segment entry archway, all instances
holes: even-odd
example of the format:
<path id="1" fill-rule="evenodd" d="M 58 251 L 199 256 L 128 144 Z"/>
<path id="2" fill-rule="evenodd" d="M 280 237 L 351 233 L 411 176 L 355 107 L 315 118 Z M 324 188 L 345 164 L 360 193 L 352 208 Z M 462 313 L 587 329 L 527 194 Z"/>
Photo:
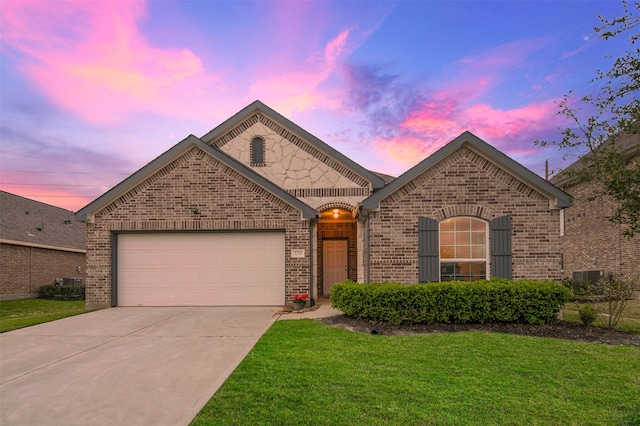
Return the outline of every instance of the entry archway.
<path id="1" fill-rule="evenodd" d="M 357 222 L 352 216 L 352 207 L 341 204 L 325 205 L 321 211 L 317 227 L 318 267 L 317 273 L 318 279 L 318 294 L 326 297 L 330 297 L 332 284 L 348 279 L 357 281 Z"/>

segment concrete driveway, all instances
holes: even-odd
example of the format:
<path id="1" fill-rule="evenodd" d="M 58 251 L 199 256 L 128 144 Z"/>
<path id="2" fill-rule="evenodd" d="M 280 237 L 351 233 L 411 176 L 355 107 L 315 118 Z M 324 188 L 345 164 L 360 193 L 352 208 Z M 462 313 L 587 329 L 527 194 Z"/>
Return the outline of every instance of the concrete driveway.
<path id="1" fill-rule="evenodd" d="M 99 311 L 6 333 L 0 335 L 0 425 L 113 425 L 117 424 L 172 425 L 187 425 L 237 366 L 275 319 L 276 307 L 169 307 L 165 308 L 116 308 Z"/>

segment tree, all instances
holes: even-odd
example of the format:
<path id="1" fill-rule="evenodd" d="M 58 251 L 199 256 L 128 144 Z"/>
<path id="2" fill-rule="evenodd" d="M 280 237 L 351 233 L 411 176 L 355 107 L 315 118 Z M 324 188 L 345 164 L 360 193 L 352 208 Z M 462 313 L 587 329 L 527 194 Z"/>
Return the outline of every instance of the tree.
<path id="1" fill-rule="evenodd" d="M 630 44 L 629 50 L 616 59 L 608 71 L 596 70 L 596 77 L 591 81 L 601 86 L 597 94 L 584 96 L 578 105 L 583 106 L 594 115 L 584 118 L 579 107 L 573 106 L 571 92 L 565 95 L 559 106 L 559 114 L 569 118 L 572 126 L 560 129 L 562 137 L 561 141 L 535 141 L 536 146 L 554 145 L 567 154 L 578 150 L 584 153 L 575 164 L 563 171 L 574 183 L 595 182 L 597 190 L 594 199 L 603 196 L 609 196 L 616 204 L 616 209 L 608 219 L 615 223 L 626 225 L 624 233 L 629 239 L 640 232 L 640 161 L 638 152 L 640 148 L 640 103 L 640 49 L 636 45 L 640 35 L 636 30 L 640 25 L 640 0 L 631 5 L 623 0 L 623 16 L 609 20 L 598 14 L 601 25 L 594 28 L 595 33 L 605 40 L 621 36 L 628 37 Z M 621 141 L 628 142 L 631 134 L 634 145 L 631 150 L 623 149 Z M 636 153 L 635 160 L 629 156 L 629 152 Z"/>

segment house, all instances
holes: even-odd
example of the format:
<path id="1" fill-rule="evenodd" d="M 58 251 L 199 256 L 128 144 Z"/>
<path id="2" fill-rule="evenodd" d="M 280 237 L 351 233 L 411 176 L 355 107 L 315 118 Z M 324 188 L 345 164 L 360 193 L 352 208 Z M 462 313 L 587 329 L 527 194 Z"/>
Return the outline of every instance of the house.
<path id="1" fill-rule="evenodd" d="M 37 296 L 38 290 L 43 285 L 53 284 L 57 278 L 73 278 L 73 284 L 83 282 L 86 268 L 86 229 L 85 224 L 73 220 L 74 212 L 6 192 L 0 190 L 0 300 L 5 300 Z"/>
<path id="2" fill-rule="evenodd" d="M 467 131 L 396 179 L 369 171 L 257 100 L 199 139 L 192 134 L 75 214 L 76 219 L 87 223 L 87 303 L 89 307 L 165 305 L 281 305 L 291 302 L 295 294 L 310 293 L 312 298 L 330 295 L 333 283 L 349 279 L 361 282 L 393 280 L 404 284 L 452 279 L 473 280 L 492 276 L 560 279 L 560 211 L 571 205 L 568 195 Z"/>
<path id="3" fill-rule="evenodd" d="M 562 212 L 562 235 L 560 239 L 563 256 L 563 276 L 579 280 L 596 280 L 600 277 L 612 274 L 619 277 L 640 277 L 640 236 L 638 235 L 630 239 L 623 235 L 624 227 L 607 220 L 614 213 L 615 205 L 610 198 L 599 196 L 594 199 L 597 187 L 595 182 L 577 182 L 570 171 L 583 165 L 578 160 L 562 172 L 554 176 L 550 181 L 570 194 L 573 198 L 573 206 Z M 640 161 L 640 135 L 622 135 L 615 140 L 616 149 L 624 153 L 632 163 Z"/>

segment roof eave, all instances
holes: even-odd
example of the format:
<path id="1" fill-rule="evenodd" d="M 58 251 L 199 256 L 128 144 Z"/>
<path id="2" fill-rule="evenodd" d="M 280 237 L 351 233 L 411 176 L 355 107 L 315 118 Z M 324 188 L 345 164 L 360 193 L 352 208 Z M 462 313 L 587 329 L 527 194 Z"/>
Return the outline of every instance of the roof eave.
<path id="1" fill-rule="evenodd" d="M 390 183 L 384 188 L 373 194 L 362 202 L 363 211 L 377 210 L 382 200 L 445 158 L 464 145 L 468 146 L 473 151 L 495 163 L 504 170 L 508 171 L 524 182 L 549 198 L 550 202 L 554 200 L 553 204 L 562 208 L 571 206 L 571 199 L 569 195 L 542 178 L 470 132 L 466 131 L 459 136 Z"/>
<path id="2" fill-rule="evenodd" d="M 316 218 L 317 212 L 309 206 L 278 187 L 274 184 L 220 151 L 208 145 L 194 135 L 190 135 L 180 142 L 95 200 L 77 212 L 73 217 L 78 221 L 92 223 L 94 215 L 141 183 L 163 167 L 183 154 L 194 146 L 217 159 L 255 183 L 261 186 L 274 195 L 301 212 L 302 217 L 306 219 Z"/>

